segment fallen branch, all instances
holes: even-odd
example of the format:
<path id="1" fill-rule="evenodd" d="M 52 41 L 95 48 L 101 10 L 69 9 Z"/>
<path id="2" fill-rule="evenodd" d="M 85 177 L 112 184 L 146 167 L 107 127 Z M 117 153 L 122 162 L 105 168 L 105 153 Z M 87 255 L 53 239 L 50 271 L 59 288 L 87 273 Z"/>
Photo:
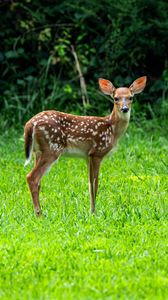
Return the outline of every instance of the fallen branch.
<path id="1" fill-rule="evenodd" d="M 76 65 L 76 68 L 79 74 L 80 83 L 82 98 L 83 105 L 85 108 L 88 104 L 89 106 L 89 100 L 88 96 L 87 91 L 85 80 L 81 70 L 79 62 L 76 51 L 75 50 L 73 45 L 71 45 L 72 53 L 74 57 Z"/>

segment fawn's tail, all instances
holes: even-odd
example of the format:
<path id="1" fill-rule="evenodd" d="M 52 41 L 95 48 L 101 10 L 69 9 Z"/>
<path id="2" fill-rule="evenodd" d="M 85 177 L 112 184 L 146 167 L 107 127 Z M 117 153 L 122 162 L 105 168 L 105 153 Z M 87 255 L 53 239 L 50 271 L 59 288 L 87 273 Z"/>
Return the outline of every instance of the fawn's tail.
<path id="1" fill-rule="evenodd" d="M 29 125 L 25 126 L 24 137 L 24 145 L 26 160 L 24 166 L 28 165 L 31 160 L 33 148 L 34 136 L 33 131 L 33 127 L 30 123 Z"/>

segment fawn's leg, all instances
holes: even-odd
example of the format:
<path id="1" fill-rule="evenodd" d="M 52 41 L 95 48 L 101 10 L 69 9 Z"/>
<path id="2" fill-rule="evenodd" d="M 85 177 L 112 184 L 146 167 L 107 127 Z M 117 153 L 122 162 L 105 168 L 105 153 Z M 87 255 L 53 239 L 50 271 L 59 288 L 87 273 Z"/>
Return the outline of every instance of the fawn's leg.
<path id="1" fill-rule="evenodd" d="M 98 178 L 100 166 L 101 160 L 101 158 L 92 156 L 89 156 L 89 164 L 88 168 L 89 172 L 89 183 L 90 197 L 91 213 L 95 213 L 95 203 L 98 187 Z"/>
<path id="2" fill-rule="evenodd" d="M 35 158 L 34 159 L 34 166 L 36 166 L 41 156 L 41 152 L 39 151 L 38 151 L 34 153 Z M 40 192 L 41 182 L 42 181 L 39 181 L 38 188 L 38 194 Z"/>
<path id="3" fill-rule="evenodd" d="M 38 158 L 37 163 L 31 172 L 26 177 L 29 187 L 31 193 L 35 211 L 36 215 L 39 216 L 41 215 L 41 210 L 39 200 L 40 181 L 42 177 L 46 171 L 51 165 L 54 161 L 56 161 L 59 155 L 58 156 L 54 155 L 51 155 L 51 153 L 44 153 Z"/>

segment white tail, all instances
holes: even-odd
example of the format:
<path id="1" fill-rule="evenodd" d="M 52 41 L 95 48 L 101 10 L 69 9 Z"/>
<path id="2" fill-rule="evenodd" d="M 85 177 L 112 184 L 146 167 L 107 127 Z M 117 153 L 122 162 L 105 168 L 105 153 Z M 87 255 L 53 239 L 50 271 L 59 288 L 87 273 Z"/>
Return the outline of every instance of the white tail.
<path id="1" fill-rule="evenodd" d="M 40 183 L 42 177 L 46 171 L 62 154 L 80 156 L 86 158 L 88 165 L 90 190 L 91 208 L 91 212 L 95 213 L 95 201 L 98 188 L 98 175 L 101 161 L 116 145 L 119 138 L 125 131 L 129 124 L 132 99 L 133 95 L 141 92 L 144 88 L 146 84 L 146 76 L 143 76 L 134 81 L 132 85 L 129 88 L 125 87 L 115 88 L 110 81 L 103 79 L 99 79 L 99 85 L 102 92 L 113 97 L 114 99 L 114 105 L 112 113 L 108 116 L 104 117 L 84 116 L 77 116 L 56 111 L 44 111 L 36 115 L 26 123 L 24 132 L 25 142 L 26 164 L 28 163 L 31 158 L 31 151 L 35 152 L 35 166 L 31 172 L 27 175 L 27 180 L 31 194 L 36 214 L 39 215 L 41 214 L 39 199 Z"/>

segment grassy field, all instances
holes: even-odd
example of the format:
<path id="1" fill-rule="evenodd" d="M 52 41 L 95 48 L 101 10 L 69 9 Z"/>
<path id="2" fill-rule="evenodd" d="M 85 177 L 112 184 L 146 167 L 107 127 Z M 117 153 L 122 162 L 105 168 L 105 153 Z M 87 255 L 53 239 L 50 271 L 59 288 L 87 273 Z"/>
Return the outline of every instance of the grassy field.
<path id="1" fill-rule="evenodd" d="M 32 164 L 24 168 L 23 138 L 21 134 L 11 130 L 0 137 L 0 207 L 1 219 L 0 244 L 0 299 L 43 299 L 47 300 L 60 299 L 153 299 L 168 299 L 168 139 L 159 127 L 155 131 L 155 125 L 142 129 L 131 124 L 129 130 L 122 139 L 116 152 L 104 161 L 101 168 L 99 191 L 97 199 L 97 216 L 90 216 L 86 165 L 83 160 L 61 158 L 59 161 L 43 179 L 41 191 L 41 203 L 43 211 L 43 217 L 39 219 L 35 217 L 25 177 L 31 168 Z"/>

